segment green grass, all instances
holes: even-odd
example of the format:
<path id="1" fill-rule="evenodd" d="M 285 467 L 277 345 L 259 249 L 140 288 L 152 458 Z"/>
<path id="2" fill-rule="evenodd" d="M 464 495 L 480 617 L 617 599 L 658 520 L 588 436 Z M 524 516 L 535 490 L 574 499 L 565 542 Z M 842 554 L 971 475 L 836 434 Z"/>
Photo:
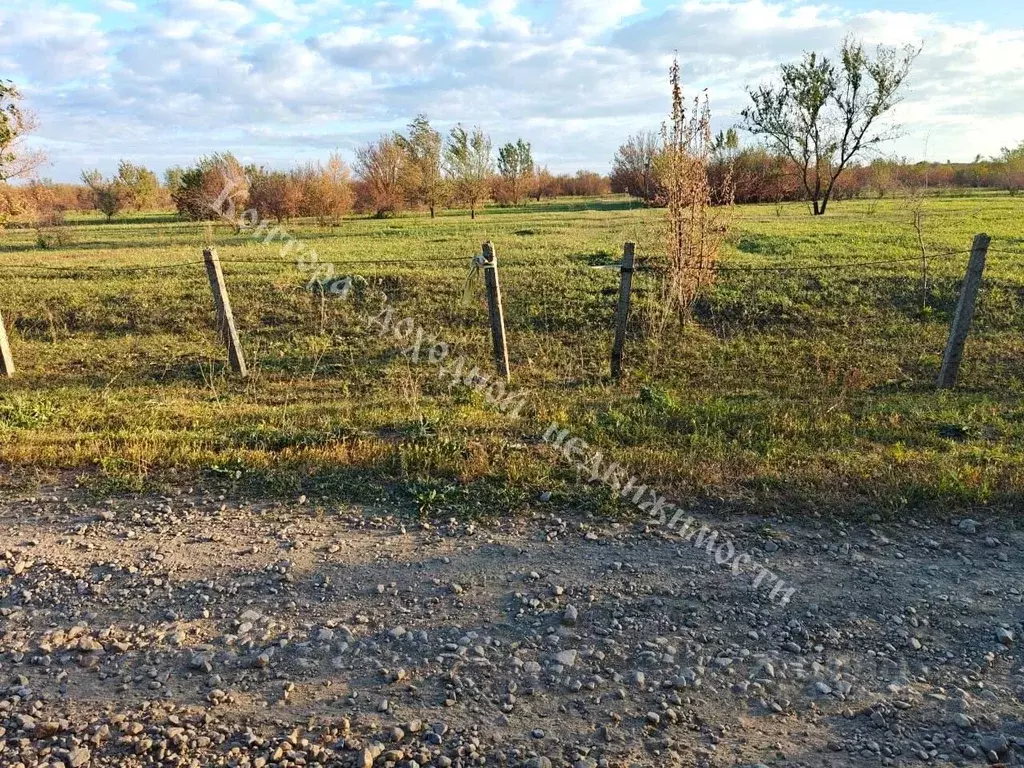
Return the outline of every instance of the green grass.
<path id="1" fill-rule="evenodd" d="M 11 338 L 19 376 L 0 385 L 0 459 L 16 482 L 31 482 L 71 469 L 103 492 L 214 477 L 248 491 L 289 495 L 303 492 L 354 500 L 403 499 L 422 509 L 502 514 L 518 510 L 546 488 L 562 503 L 608 509 L 608 492 L 588 486 L 538 441 L 549 421 L 557 420 L 652 485 L 685 501 L 732 509 L 836 514 L 996 512 L 1024 502 L 1024 256 L 996 252 L 1024 249 L 1024 200 L 992 194 L 929 198 L 923 214 L 928 251 L 962 253 L 933 261 L 928 309 L 922 313 L 918 264 L 793 272 L 727 272 L 696 308 L 694 321 L 657 339 L 645 329 L 659 292 L 652 272 L 637 273 L 637 310 L 626 349 L 627 381 L 620 387 L 607 378 L 617 273 L 590 265 L 615 262 L 625 240 L 636 240 L 640 259 L 658 256 L 661 212 L 638 208 L 625 199 L 564 200 L 512 209 L 490 208 L 474 223 L 462 212 L 379 220 L 354 218 L 327 230 L 299 221 L 285 227 L 328 261 L 364 263 L 337 269 L 366 279 L 347 302 L 306 291 L 304 274 L 289 264 L 224 264 L 234 309 L 253 373 L 247 382 L 232 378 L 214 331 L 212 301 L 201 264 L 171 272 L 120 273 L 12 269 L 11 265 L 134 266 L 199 259 L 203 245 L 214 243 L 223 260 L 277 259 L 280 245 L 264 245 L 230 230 L 183 223 L 166 214 L 139 215 L 108 225 L 90 216 L 72 220 L 73 245 L 39 251 L 32 230 L 12 230 L 0 236 L 0 304 Z M 801 205 L 740 207 L 722 259 L 729 266 L 823 265 L 913 257 L 918 251 L 909 211 L 903 201 L 838 202 L 825 218 L 812 218 Z M 448 388 L 432 364 L 412 364 L 399 353 L 404 344 L 364 328 L 384 299 L 489 373 L 490 347 L 479 276 L 470 303 L 460 301 L 471 255 L 489 238 L 498 252 L 515 386 L 532 394 L 521 419 L 503 416 L 470 387 Z M 939 394 L 934 382 L 972 235 L 985 230 L 995 239 L 957 391 Z M 452 259 L 465 261 L 379 266 L 377 259 Z"/>

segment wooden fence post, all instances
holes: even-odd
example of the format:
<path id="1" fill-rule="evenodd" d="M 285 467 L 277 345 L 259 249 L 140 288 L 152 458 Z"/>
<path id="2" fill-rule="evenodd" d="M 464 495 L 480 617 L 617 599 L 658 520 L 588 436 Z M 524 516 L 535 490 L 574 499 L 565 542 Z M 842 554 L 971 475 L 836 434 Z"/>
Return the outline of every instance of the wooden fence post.
<path id="1" fill-rule="evenodd" d="M 951 327 L 937 383 L 939 388 L 946 389 L 955 386 L 966 340 L 975 311 L 976 301 L 981 282 L 991 238 L 985 234 L 978 234 L 974 239 L 966 274 L 960 290 L 957 308 Z"/>
<path id="2" fill-rule="evenodd" d="M 496 255 L 492 244 L 489 240 L 483 244 L 483 267 L 493 346 L 494 358 L 499 374 L 503 376 L 507 383 L 510 379 L 510 372 L 501 294 Z"/>
<path id="3" fill-rule="evenodd" d="M 627 327 L 631 296 L 631 287 L 634 269 L 635 244 L 631 242 L 625 242 L 622 263 L 620 269 L 620 279 L 619 296 L 617 310 L 615 334 L 611 358 L 611 376 L 617 380 L 621 380 L 622 374 L 622 359 Z"/>
<path id="4" fill-rule="evenodd" d="M 2 314 L 0 312 L 0 375 L 8 378 L 13 377 L 15 370 L 8 338 L 6 332 Z"/>
<path id="5" fill-rule="evenodd" d="M 247 376 L 247 367 L 237 331 L 226 285 L 217 253 L 214 249 L 204 249 L 204 261 L 214 299 L 217 315 L 218 330 L 228 348 L 229 360 L 232 370 L 243 378 Z"/>

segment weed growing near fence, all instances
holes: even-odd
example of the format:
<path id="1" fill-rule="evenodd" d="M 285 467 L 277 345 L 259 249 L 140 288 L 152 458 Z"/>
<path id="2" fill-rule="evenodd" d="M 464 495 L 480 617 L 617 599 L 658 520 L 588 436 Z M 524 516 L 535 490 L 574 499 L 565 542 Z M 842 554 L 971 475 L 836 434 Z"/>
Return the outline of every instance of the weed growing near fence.
<path id="1" fill-rule="evenodd" d="M 677 314 L 687 318 L 697 295 L 714 283 L 716 263 L 728 229 L 728 215 L 732 205 L 731 174 L 726 174 L 721 189 L 713 190 L 708 171 L 712 153 L 711 114 L 707 99 L 695 98 L 691 113 L 687 115 L 683 96 L 678 59 L 670 69 L 672 108 L 670 123 L 663 129 L 663 151 L 658 160 L 658 171 L 667 200 L 667 271 L 664 284 L 663 314 Z"/>

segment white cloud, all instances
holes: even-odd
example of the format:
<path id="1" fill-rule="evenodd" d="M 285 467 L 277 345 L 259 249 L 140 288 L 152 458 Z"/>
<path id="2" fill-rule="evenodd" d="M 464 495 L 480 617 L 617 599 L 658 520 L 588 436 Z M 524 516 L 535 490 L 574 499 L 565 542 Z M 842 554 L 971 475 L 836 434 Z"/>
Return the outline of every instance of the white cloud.
<path id="1" fill-rule="evenodd" d="M 421 11 L 438 11 L 445 15 L 458 30 L 463 31 L 475 32 L 481 28 L 480 19 L 480 11 L 463 4 L 458 0 L 413 0 L 413 9 Z"/>
<path id="2" fill-rule="evenodd" d="M 138 9 L 137 5 L 129 0 L 104 0 L 99 4 L 107 10 L 122 13 L 135 13 Z"/>
<path id="3" fill-rule="evenodd" d="M 732 123 L 745 100 L 744 88 L 774 74 L 778 65 L 808 49 L 834 49 L 849 32 L 873 44 L 924 43 L 906 98 L 894 114 L 907 136 L 892 151 L 920 157 L 927 137 L 931 159 L 959 159 L 993 152 L 1024 137 L 1024 29 L 948 23 L 931 14 L 845 11 L 832 3 L 761 0 L 686 1 L 663 11 L 648 11 L 640 0 L 383 0 L 370 4 L 346 0 L 165 0 L 138 8 L 126 18 L 76 10 L 53 0 L 33 0 L 33 9 L 0 7 L 0 70 L 22 84 L 42 125 L 40 137 L 59 161 L 57 175 L 74 179 L 83 160 L 111 167 L 119 156 L 132 156 L 159 166 L 217 149 L 232 149 L 270 163 L 337 146 L 349 149 L 426 111 L 442 130 L 455 121 L 485 125 L 497 143 L 523 136 L 555 171 L 580 165 L 604 170 L 615 147 L 627 133 L 658 126 L 667 111 L 667 64 L 678 49 L 688 93 L 708 87 L 718 124 Z M 130 0 L 94 0 L 96 9 L 129 8 Z"/>

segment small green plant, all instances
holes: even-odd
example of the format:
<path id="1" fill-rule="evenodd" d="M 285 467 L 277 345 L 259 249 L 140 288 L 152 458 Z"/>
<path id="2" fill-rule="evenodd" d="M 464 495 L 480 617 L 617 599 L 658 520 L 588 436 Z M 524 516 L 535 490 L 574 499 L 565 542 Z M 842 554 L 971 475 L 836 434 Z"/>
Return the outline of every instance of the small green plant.
<path id="1" fill-rule="evenodd" d="M 42 397 L 28 395 L 12 394 L 0 399 L 0 426 L 12 429 L 30 429 L 40 427 L 50 422 L 56 413 L 57 409 L 54 403 Z"/>
<path id="2" fill-rule="evenodd" d="M 420 517 L 428 517 L 439 512 L 448 501 L 448 497 L 451 487 L 439 487 L 435 485 L 416 484 L 410 489 Z"/>

